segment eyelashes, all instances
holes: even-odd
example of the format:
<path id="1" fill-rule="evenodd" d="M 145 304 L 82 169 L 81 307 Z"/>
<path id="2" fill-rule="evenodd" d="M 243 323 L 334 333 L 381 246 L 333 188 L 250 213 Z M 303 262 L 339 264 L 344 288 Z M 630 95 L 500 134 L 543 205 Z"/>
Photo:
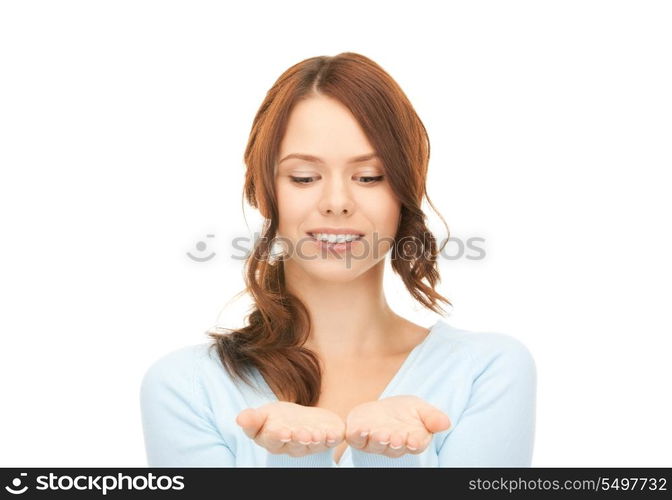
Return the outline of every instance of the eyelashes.
<path id="1" fill-rule="evenodd" d="M 312 183 L 311 180 L 316 177 L 298 177 L 290 176 L 290 178 L 293 183 L 305 185 Z M 366 185 L 374 184 L 383 180 L 385 176 L 382 175 L 378 176 L 361 176 L 357 178 L 362 179 L 369 179 L 371 182 L 364 182 L 365 186 Z"/>

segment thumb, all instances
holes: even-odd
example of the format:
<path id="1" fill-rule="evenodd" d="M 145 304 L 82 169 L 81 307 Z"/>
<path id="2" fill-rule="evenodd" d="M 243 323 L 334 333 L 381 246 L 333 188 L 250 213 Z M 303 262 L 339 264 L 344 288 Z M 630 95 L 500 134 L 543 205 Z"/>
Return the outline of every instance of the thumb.
<path id="1" fill-rule="evenodd" d="M 266 421 L 266 415 L 265 413 L 253 408 L 248 408 L 239 413 L 236 419 L 236 423 L 241 426 L 248 437 L 254 439 Z"/>
<path id="2" fill-rule="evenodd" d="M 452 425 L 452 424 L 448 416 L 443 412 L 436 408 L 431 406 L 427 406 L 419 409 L 418 411 L 423 423 L 429 432 L 434 433 L 449 429 Z"/>

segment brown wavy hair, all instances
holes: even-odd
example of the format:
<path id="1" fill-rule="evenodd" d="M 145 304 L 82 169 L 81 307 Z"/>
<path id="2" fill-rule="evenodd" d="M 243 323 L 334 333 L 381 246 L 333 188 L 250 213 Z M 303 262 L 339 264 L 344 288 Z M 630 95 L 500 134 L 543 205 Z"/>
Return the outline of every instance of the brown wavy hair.
<path id="1" fill-rule="evenodd" d="M 434 290 L 440 279 L 436 257 L 443 248 L 437 249 L 436 240 L 426 225 L 426 217 L 421 208 L 423 195 L 438 215 L 427 193 L 426 182 L 430 148 L 426 129 L 399 85 L 374 61 L 357 53 L 346 52 L 333 56 L 312 57 L 293 65 L 282 74 L 267 93 L 254 119 L 244 155 L 246 170 L 244 197 L 252 207 L 259 209 L 264 218 L 262 232 L 245 263 L 245 288 L 241 293 L 250 292 L 255 306 L 246 318 L 247 326 L 224 333 L 206 332 L 214 341 L 210 348 L 215 349 L 225 368 L 233 378 L 250 384 L 249 368 L 256 367 L 279 400 L 310 406 L 318 403 L 321 385 L 321 369 L 317 354 L 304 347 L 311 328 L 308 311 L 303 303 L 286 289 L 283 256 L 274 261 L 272 248 L 279 220 L 275 186 L 275 165 L 290 113 L 297 102 L 315 95 L 322 95 L 337 99 L 351 111 L 381 159 L 386 176 L 401 204 L 401 218 L 391 250 L 391 266 L 415 300 L 434 312 L 445 313 L 437 302 L 452 303 Z"/>

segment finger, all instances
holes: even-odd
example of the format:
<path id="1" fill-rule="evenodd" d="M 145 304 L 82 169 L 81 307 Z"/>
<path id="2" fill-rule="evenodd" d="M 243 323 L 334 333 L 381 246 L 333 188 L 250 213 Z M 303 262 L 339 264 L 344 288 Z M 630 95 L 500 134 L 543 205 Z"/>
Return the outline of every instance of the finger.
<path id="1" fill-rule="evenodd" d="M 312 452 L 313 451 L 324 446 L 326 441 L 326 431 L 318 429 L 312 429 L 312 439 L 310 444 L 308 445 Z"/>
<path id="2" fill-rule="evenodd" d="M 252 408 L 247 408 L 238 415 L 236 419 L 236 423 L 243 428 L 246 435 L 252 439 L 255 439 L 259 432 L 262 428 L 266 420 L 267 414 Z"/>
<path id="3" fill-rule="evenodd" d="M 390 441 L 387 450 L 385 450 L 383 454 L 389 457 L 393 458 L 397 458 L 411 452 L 407 447 L 408 432 L 405 431 L 400 433 L 395 433 L 391 436 Z"/>
<path id="4" fill-rule="evenodd" d="M 356 429 L 356 430 L 346 432 L 346 439 L 349 444 L 354 447 L 358 449 L 362 449 L 366 447 L 368 443 L 369 430 Z"/>
<path id="5" fill-rule="evenodd" d="M 368 444 L 365 450 L 370 453 L 383 454 L 387 450 L 390 443 L 390 431 L 377 431 L 370 435 Z"/>
<path id="6" fill-rule="evenodd" d="M 236 424 L 242 427 L 249 427 L 253 421 L 256 421 L 256 415 L 257 411 L 253 408 L 246 408 L 238 414 L 235 420 Z"/>
<path id="7" fill-rule="evenodd" d="M 434 407 L 428 405 L 428 406 L 419 408 L 418 411 L 423 423 L 429 432 L 434 433 L 449 429 L 452 424 L 449 418 L 445 413 Z"/>
<path id="8" fill-rule="evenodd" d="M 310 445 L 312 441 L 312 432 L 305 428 L 301 428 L 294 431 L 292 437 L 293 441 L 305 446 Z"/>
<path id="9" fill-rule="evenodd" d="M 310 431 L 311 439 L 308 445 L 306 445 L 308 455 L 309 454 L 319 452 L 325 449 L 326 443 L 326 432 L 323 430 L 317 429 L 313 429 Z"/>
<path id="10" fill-rule="evenodd" d="M 431 440 L 432 435 L 425 430 L 418 430 L 409 432 L 406 442 L 406 446 L 410 453 L 414 454 L 421 453 L 427 446 Z"/>
<path id="11" fill-rule="evenodd" d="M 408 434 L 406 430 L 401 432 L 395 432 L 391 434 L 390 439 L 389 448 L 393 450 L 399 450 L 405 448 L 407 440 Z"/>
<path id="12" fill-rule="evenodd" d="M 265 439 L 263 440 L 256 440 L 257 444 L 259 444 L 268 450 L 270 453 L 277 454 L 285 453 L 288 448 L 289 442 L 276 439 Z"/>
<path id="13" fill-rule="evenodd" d="M 309 447 L 306 443 L 311 443 L 311 433 L 307 429 L 301 428 L 292 430 L 292 436 L 290 441 L 285 444 L 284 452 L 293 457 L 299 457 L 304 456 L 310 453 Z"/>
<path id="14" fill-rule="evenodd" d="M 261 446 L 275 453 L 284 453 L 287 443 L 291 441 L 292 434 L 290 429 L 286 427 L 282 427 L 278 428 L 274 427 L 270 427 L 267 425 L 256 437 L 255 442 Z"/>
<path id="15" fill-rule="evenodd" d="M 344 437 L 343 432 L 338 432 L 331 430 L 325 432 L 325 442 L 326 446 L 330 447 L 334 447 L 339 445 L 343 441 Z"/>
<path id="16" fill-rule="evenodd" d="M 386 450 L 383 453 L 383 455 L 393 458 L 398 458 L 408 453 L 407 447 L 403 446 L 399 447 L 398 449 L 394 449 L 388 446 Z"/>

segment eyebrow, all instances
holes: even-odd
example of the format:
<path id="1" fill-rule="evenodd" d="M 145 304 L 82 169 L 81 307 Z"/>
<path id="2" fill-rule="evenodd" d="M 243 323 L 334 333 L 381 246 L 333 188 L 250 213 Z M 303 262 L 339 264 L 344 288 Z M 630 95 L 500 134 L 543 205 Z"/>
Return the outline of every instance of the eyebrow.
<path id="1" fill-rule="evenodd" d="M 297 153 L 293 153 L 286 156 L 277 163 L 279 164 L 286 160 L 294 158 L 313 162 L 321 164 L 325 163 L 324 159 L 312 155 Z M 366 154 L 362 155 L 351 158 L 347 163 L 355 163 L 367 161 L 378 157 L 376 152 Z"/>

